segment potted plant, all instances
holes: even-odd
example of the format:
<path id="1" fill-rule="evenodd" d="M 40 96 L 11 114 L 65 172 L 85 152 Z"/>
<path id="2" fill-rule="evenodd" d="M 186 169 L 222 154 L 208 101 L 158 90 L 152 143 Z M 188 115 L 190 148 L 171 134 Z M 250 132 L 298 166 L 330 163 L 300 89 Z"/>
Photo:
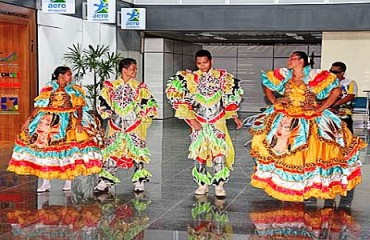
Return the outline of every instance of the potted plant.
<path id="1" fill-rule="evenodd" d="M 93 46 L 89 45 L 87 49 L 81 49 L 80 44 L 74 45 L 73 43 L 72 47 L 69 47 L 69 52 L 64 54 L 64 58 L 69 64 L 75 75 L 74 77 L 76 81 L 80 81 L 88 72 L 92 73 L 93 79 L 93 84 L 89 84 L 85 85 L 87 92 L 87 97 L 91 105 L 94 112 L 96 111 L 97 107 L 97 99 L 100 91 L 102 87 L 104 81 L 110 78 L 112 74 L 117 74 L 117 65 L 120 59 L 120 55 L 110 51 L 109 46 L 99 45 Z"/>

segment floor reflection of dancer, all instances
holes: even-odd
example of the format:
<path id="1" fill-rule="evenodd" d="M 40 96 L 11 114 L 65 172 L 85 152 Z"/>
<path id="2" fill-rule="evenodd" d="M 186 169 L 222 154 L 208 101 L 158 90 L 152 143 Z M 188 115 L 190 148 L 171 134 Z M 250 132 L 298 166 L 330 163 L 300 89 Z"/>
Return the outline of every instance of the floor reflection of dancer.
<path id="1" fill-rule="evenodd" d="M 133 192 L 133 198 L 128 202 L 121 199 L 116 199 L 110 202 L 102 203 L 103 216 L 102 216 L 100 225 L 100 229 L 103 234 L 103 239 L 145 239 L 144 230 L 148 227 L 149 223 L 149 219 L 147 215 L 147 209 L 151 202 L 144 194 L 144 192 Z"/>
<path id="2" fill-rule="evenodd" d="M 249 213 L 250 218 L 255 226 L 254 236 L 264 239 L 322 239 L 360 239 L 360 226 L 355 220 L 349 211 L 342 209 L 324 208 L 320 209 L 316 208 L 307 208 L 304 203 L 283 203 L 283 205 L 269 202 L 268 205 L 257 208 Z M 250 239 L 254 239 L 252 235 Z"/>
<path id="3" fill-rule="evenodd" d="M 256 166 L 251 181 L 252 186 L 263 189 L 269 195 L 279 200 L 299 202 L 312 198 L 334 199 L 338 193 L 343 196 L 361 182 L 361 173 L 359 157 L 359 150 L 366 145 L 358 137 L 354 137 L 344 123 L 334 114 L 327 110 L 340 94 L 339 82 L 335 75 L 329 72 L 310 68 L 307 54 L 297 50 L 291 54 L 288 60 L 288 68 L 282 68 L 262 74 L 262 81 L 266 95 L 273 105 L 261 114 L 255 121 L 250 130 L 253 135 L 250 153 L 256 162 Z M 283 98 L 276 98 L 274 92 L 281 94 Z"/>
<path id="4" fill-rule="evenodd" d="M 194 224 L 187 226 L 188 240 L 209 239 L 233 239 L 233 228 L 230 222 L 226 211 L 224 211 L 224 207 L 225 199 L 215 197 L 214 203 L 210 202 L 206 195 L 195 195 L 196 201 L 191 213 L 194 221 Z"/>
<path id="5" fill-rule="evenodd" d="M 34 175 L 44 180 L 42 186 L 37 189 L 37 192 L 43 192 L 48 191 L 51 187 L 49 179 L 61 179 L 66 180 L 63 191 L 71 190 L 71 180 L 80 175 L 88 175 L 100 172 L 102 165 L 101 161 L 102 159 L 100 148 L 102 141 L 102 137 L 98 124 L 87 111 L 83 89 L 79 86 L 72 83 L 72 73 L 69 67 L 59 66 L 55 70 L 52 76 L 52 81 L 47 84 L 41 91 L 40 95 L 35 100 L 34 109 L 31 115 L 22 126 L 21 133 L 17 136 L 12 157 L 9 163 L 8 170 L 23 175 Z"/>

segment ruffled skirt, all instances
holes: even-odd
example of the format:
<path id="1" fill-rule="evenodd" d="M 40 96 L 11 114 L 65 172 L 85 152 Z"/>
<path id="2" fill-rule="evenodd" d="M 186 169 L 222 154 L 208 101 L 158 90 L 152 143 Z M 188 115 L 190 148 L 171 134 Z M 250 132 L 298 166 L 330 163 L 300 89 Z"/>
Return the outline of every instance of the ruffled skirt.
<path id="1" fill-rule="evenodd" d="M 345 196 L 348 192 L 361 182 L 361 173 L 359 157 L 359 150 L 366 145 L 357 137 L 353 137 L 351 133 L 342 121 L 328 110 L 324 111 L 321 116 L 309 119 L 305 118 L 293 118 L 274 111 L 271 107 L 259 117 L 250 130 L 253 135 L 251 151 L 251 155 L 255 161 L 255 170 L 251 178 L 252 186 L 263 189 L 269 196 L 285 201 L 294 201 L 299 202 L 312 197 L 323 199 L 334 199 L 337 194 Z"/>

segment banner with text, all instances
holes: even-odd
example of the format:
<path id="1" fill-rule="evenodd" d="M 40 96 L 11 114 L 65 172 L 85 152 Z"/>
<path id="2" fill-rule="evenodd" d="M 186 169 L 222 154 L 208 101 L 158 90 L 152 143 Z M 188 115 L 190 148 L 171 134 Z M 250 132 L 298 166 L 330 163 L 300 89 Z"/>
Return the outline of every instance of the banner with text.
<path id="1" fill-rule="evenodd" d="M 114 23 L 115 23 L 116 13 L 116 0 L 87 0 L 87 20 L 91 22 Z"/>
<path id="2" fill-rule="evenodd" d="M 42 0 L 42 12 L 45 13 L 51 13 L 70 14 L 75 14 L 75 0 Z"/>

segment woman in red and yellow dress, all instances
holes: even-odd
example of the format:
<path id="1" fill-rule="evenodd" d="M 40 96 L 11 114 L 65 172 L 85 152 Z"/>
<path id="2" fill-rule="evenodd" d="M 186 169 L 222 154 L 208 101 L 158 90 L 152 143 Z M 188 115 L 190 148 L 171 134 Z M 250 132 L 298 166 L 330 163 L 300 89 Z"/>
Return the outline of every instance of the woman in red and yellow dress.
<path id="1" fill-rule="evenodd" d="M 313 69 L 309 66 L 307 53 L 296 51 L 291 54 L 288 61 L 288 68 L 282 68 L 262 74 L 262 81 L 266 97 L 274 104 L 257 118 L 250 130 L 253 135 L 252 141 L 251 154 L 256 163 L 255 170 L 251 178 L 252 186 L 263 189 L 269 195 L 279 200 L 300 202 L 310 198 L 334 199 L 337 194 L 345 196 L 348 192 L 361 182 L 361 174 L 359 156 L 359 150 L 365 145 L 358 137 L 354 137 L 344 123 L 336 116 L 327 109 L 337 98 L 341 92 L 339 82 L 334 75 L 326 71 Z M 274 92 L 281 94 L 283 98 L 276 98 Z"/>
<path id="2" fill-rule="evenodd" d="M 38 192 L 44 192 L 51 188 L 49 179 L 61 179 L 66 180 L 63 190 L 67 191 L 71 189 L 71 182 L 76 176 L 93 174 L 100 172 L 102 165 L 102 157 L 100 147 L 102 140 L 97 123 L 87 111 L 83 89 L 79 86 L 72 83 L 72 73 L 69 67 L 60 66 L 55 69 L 51 82 L 42 89 L 40 94 L 35 100 L 34 109 L 31 115 L 23 125 L 21 132 L 16 138 L 12 157 L 9 163 L 8 170 L 23 175 L 34 175 L 40 178 L 44 179 L 42 186 L 37 189 Z"/>

